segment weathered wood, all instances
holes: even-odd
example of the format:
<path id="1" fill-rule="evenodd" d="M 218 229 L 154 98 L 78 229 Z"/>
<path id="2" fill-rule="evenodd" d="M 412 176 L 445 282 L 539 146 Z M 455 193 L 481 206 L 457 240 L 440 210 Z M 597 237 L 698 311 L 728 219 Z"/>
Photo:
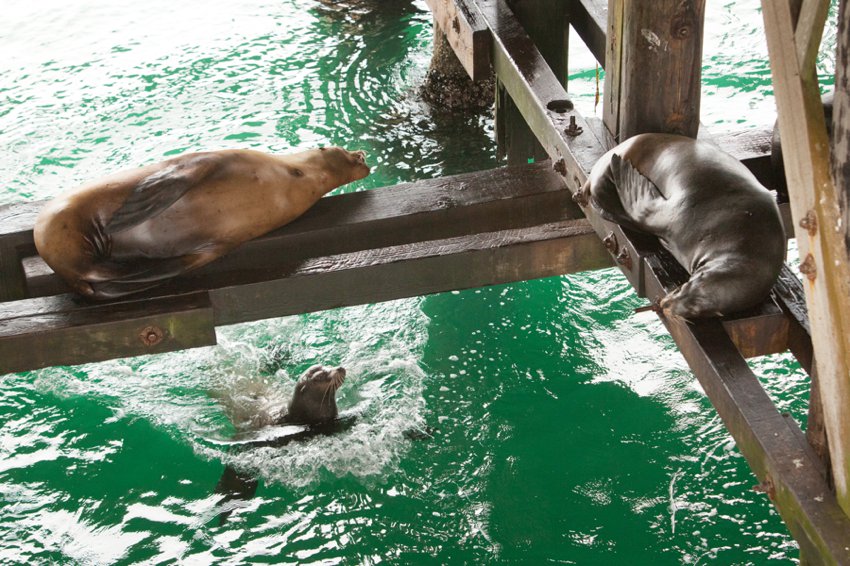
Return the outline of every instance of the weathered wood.
<path id="1" fill-rule="evenodd" d="M 817 56 L 829 10 L 829 0 L 803 0 L 799 8 L 799 13 L 795 16 L 791 15 L 795 24 L 794 38 L 797 48 L 797 58 L 804 74 L 815 72 L 815 68 L 817 61 Z"/>
<path id="2" fill-rule="evenodd" d="M 850 563 L 850 520 L 842 512 L 825 481 L 821 465 L 793 420 L 780 414 L 717 320 L 711 319 L 687 323 L 661 318 L 666 326 L 750 465 L 801 547 L 830 563 Z M 679 276 L 669 272 L 669 261 L 661 255 L 647 254 L 644 260 L 647 264 L 647 291 L 650 297 L 664 295 L 678 284 Z"/>
<path id="3" fill-rule="evenodd" d="M 600 66 L 605 67 L 606 47 L 606 29 L 608 17 L 608 0 L 573 0 L 570 4 L 570 22 L 585 44 L 596 59 Z"/>
<path id="4" fill-rule="evenodd" d="M 835 89 L 833 107 L 833 132 L 831 153 L 832 157 L 832 178 L 838 194 L 846 256 L 850 257 L 850 7 L 847 0 L 840 0 L 837 42 Z"/>
<path id="5" fill-rule="evenodd" d="M 625 2 L 621 0 L 608 0 L 606 45 L 605 54 L 605 71 L 603 101 L 603 120 L 609 132 L 617 143 L 625 139 L 620 136 L 620 116 L 623 63 L 623 23 Z"/>
<path id="6" fill-rule="evenodd" d="M 309 312 L 356 304 L 371 303 L 456 289 L 464 289 L 544 277 L 609 266 L 611 261 L 585 220 L 569 220 L 535 227 L 411 244 L 307 261 L 286 278 L 213 290 L 211 294 L 219 324 L 228 324 L 255 318 Z"/>
<path id="7" fill-rule="evenodd" d="M 609 5 L 609 12 L 616 21 L 622 11 L 622 32 L 609 28 L 609 48 L 607 52 L 611 62 L 605 72 L 613 72 L 612 81 L 619 77 L 619 91 L 605 98 L 606 104 L 618 104 L 619 110 L 605 110 L 612 117 L 605 122 L 611 127 L 614 114 L 617 113 L 616 128 L 611 131 L 620 142 L 639 133 L 652 132 L 673 133 L 696 138 L 699 129 L 700 85 L 702 61 L 702 46 L 705 0 L 658 0 L 651 2 L 630 2 L 623 0 L 613 0 Z M 619 63 L 619 69 L 612 68 Z"/>
<path id="8" fill-rule="evenodd" d="M 544 225 L 434 240 L 295 261 L 268 262 L 262 267 L 230 273 L 220 272 L 197 281 L 188 276 L 155 291 L 175 295 L 158 297 L 152 292 L 129 301 L 99 305 L 81 303 L 68 294 L 0 304 L 0 373 L 61 364 L 72 364 L 170 350 L 214 343 L 213 323 L 220 325 L 446 291 L 531 279 L 609 266 L 609 256 L 585 220 L 570 219 Z M 164 342 L 147 347 L 140 337 L 144 327 L 156 326 L 163 330 Z M 209 293 L 192 291 L 199 284 L 209 287 Z"/>
<path id="9" fill-rule="evenodd" d="M 562 0 L 537 0 L 533 3 L 519 0 L 505 0 L 513 16 L 531 40 L 560 85 L 566 89 L 568 73 L 568 40 L 569 28 L 567 14 L 568 4 Z M 548 158 L 547 153 L 526 123 L 518 106 L 521 102 L 516 100 L 515 93 L 506 88 L 499 80 L 497 75 L 496 129 L 500 155 L 506 156 L 508 164 L 522 164 L 534 160 L 542 160 Z M 488 0 L 483 0 L 478 3 L 483 6 Z M 572 104 L 568 103 L 567 110 L 572 108 Z"/>
<path id="10" fill-rule="evenodd" d="M 490 37 L 490 30 L 483 24 L 477 9 L 471 1 L 465 0 L 425 0 L 429 7 L 438 25 L 446 36 L 458 59 L 465 69 L 472 80 L 484 80 L 490 76 L 490 59 L 489 55 Z"/>
<path id="11" fill-rule="evenodd" d="M 22 299 L 26 297 L 26 278 L 22 267 L 21 260 L 17 247 L 4 242 L 0 238 L 0 302 Z"/>
<path id="12" fill-rule="evenodd" d="M 215 344 L 216 340 L 211 303 L 206 293 L 201 292 L 178 297 L 168 297 L 143 301 L 129 301 L 104 305 L 77 303 L 67 296 L 20 301 L 0 306 L 0 374 L 34 369 L 54 365 L 68 365 L 105 360 L 120 357 L 159 353 Z"/>
<path id="13" fill-rule="evenodd" d="M 850 414 L 850 270 L 841 233 L 836 191 L 829 175 L 829 144 L 814 66 L 798 59 L 799 47 L 796 43 L 791 6 L 788 0 L 764 0 L 762 4 L 782 137 L 784 164 L 798 245 L 807 277 L 804 281 L 816 361 L 837 496 L 845 512 L 850 512 Z M 807 5 L 804 1 L 800 18 L 801 22 Z"/>

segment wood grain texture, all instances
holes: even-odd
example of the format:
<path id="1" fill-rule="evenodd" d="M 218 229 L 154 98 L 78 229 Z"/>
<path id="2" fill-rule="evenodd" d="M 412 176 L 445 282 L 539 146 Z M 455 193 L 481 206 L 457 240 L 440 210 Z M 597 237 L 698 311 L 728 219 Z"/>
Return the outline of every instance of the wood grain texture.
<path id="1" fill-rule="evenodd" d="M 804 282 L 813 343 L 837 497 L 845 512 L 850 512 L 850 413 L 850 267 L 844 245 L 837 194 L 829 173 L 829 144 L 814 66 L 799 60 L 792 7 L 788 0 L 763 0 L 762 5 L 783 143 L 783 156 L 796 237 L 800 254 L 809 270 Z M 800 18 L 801 22 L 807 5 L 804 1 Z M 815 222 L 799 223 L 807 216 Z"/>
<path id="2" fill-rule="evenodd" d="M 645 132 L 670 133 L 696 138 L 699 130 L 703 27 L 704 22 L 705 0 L 655 0 L 651 2 L 624 2 L 621 56 L 618 130 L 613 132 L 620 141 Z"/>
<path id="3" fill-rule="evenodd" d="M 465 0 L 425 0 L 437 23 L 447 38 L 458 59 L 472 80 L 482 80 L 488 78 L 490 73 L 490 31 L 483 22 L 473 2 Z"/>

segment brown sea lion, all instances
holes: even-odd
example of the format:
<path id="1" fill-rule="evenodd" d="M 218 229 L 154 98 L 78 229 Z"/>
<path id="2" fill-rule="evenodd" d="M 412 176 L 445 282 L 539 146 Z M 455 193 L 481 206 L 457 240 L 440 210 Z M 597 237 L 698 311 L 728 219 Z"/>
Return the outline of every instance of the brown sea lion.
<path id="1" fill-rule="evenodd" d="M 294 220 L 334 188 L 365 177 L 369 172 L 364 153 L 329 147 L 280 156 L 249 150 L 227 150 L 186 154 L 163 162 L 114 174 L 62 194 L 46 204 L 37 217 L 34 229 L 35 244 L 43 260 L 78 293 L 93 299 L 109 299 L 151 288 L 173 277 L 206 264 L 245 242 Z"/>
<path id="2" fill-rule="evenodd" d="M 301 375 L 285 414 L 274 423 L 279 426 L 290 424 L 307 426 L 276 438 L 250 441 L 238 444 L 240 448 L 270 446 L 281 446 L 290 442 L 343 431 L 351 427 L 353 423 L 353 418 L 338 419 L 338 410 L 336 402 L 336 392 L 345 380 L 346 371 L 343 367 L 331 368 L 319 365 L 314 365 Z M 258 480 L 251 475 L 238 471 L 230 465 L 226 466 L 214 491 L 224 496 L 219 503 L 226 508 L 218 515 L 219 524 L 223 524 L 232 512 L 232 507 L 226 504 L 232 500 L 244 501 L 253 497 L 258 486 Z"/>
<path id="3" fill-rule="evenodd" d="M 604 218 L 629 228 L 655 235 L 691 275 L 690 280 L 663 298 L 659 306 L 667 316 L 689 318 L 720 316 L 752 307 L 766 298 L 779 273 L 785 256 L 786 244 L 778 207 L 772 194 L 762 186 L 743 164 L 711 143 L 669 134 L 642 134 L 631 138 L 606 153 L 593 167 L 587 182 L 576 200 L 590 203 Z"/>

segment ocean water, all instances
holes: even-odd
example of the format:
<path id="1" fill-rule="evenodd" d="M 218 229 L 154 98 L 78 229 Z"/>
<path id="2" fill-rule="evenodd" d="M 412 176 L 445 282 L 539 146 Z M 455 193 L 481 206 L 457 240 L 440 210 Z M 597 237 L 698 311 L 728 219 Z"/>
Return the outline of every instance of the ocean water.
<path id="1" fill-rule="evenodd" d="M 615 269 L 587 273 L 218 328 L 218 345 L 171 354 L 0 376 L 0 563 L 113 564 L 377 564 L 786 564 L 796 562 L 797 548 L 765 496 L 752 490 L 757 482 L 655 315 L 631 312 L 642 303 Z M 5 5 L 0 27 L 0 204 L 42 199 L 116 169 L 139 166 L 186 151 L 247 147 L 278 153 L 329 143 L 367 151 L 373 175 L 341 190 L 359 190 L 497 166 L 491 117 L 452 117 L 430 110 L 416 93 L 430 61 L 431 19 L 422 0 L 145 1 L 43 1 Z M 702 121 L 717 131 L 765 126 L 774 121 L 774 105 L 758 1 L 708 3 Z M 235 450 L 233 434 L 260 430 L 284 408 L 298 374 L 314 363 L 341 364 L 349 370 L 337 403 L 356 423 L 344 432 L 280 446 Z M 751 363 L 780 408 L 805 421 L 808 380 L 788 355 L 756 359 Z M 219 497 L 212 492 L 226 464 L 261 479 L 259 490 L 221 525 Z M 571 53 L 570 89 L 583 113 L 594 114 L 597 67 L 576 38 Z M 834 65 L 835 27 L 829 24 L 819 67 L 822 83 L 829 86 Z"/>

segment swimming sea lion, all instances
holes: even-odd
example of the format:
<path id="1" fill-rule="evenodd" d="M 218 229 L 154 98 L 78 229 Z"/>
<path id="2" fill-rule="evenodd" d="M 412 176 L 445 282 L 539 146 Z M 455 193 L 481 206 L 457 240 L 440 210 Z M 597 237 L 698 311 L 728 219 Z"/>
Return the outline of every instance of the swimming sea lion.
<path id="1" fill-rule="evenodd" d="M 338 432 L 345 430 L 353 424 L 353 418 L 338 419 L 338 411 L 336 401 L 336 392 L 345 380 L 346 372 L 341 366 L 333 369 L 316 364 L 302 374 L 297 382 L 293 396 L 284 415 L 274 423 L 279 426 L 289 424 L 306 426 L 276 438 L 250 441 L 239 445 L 249 447 L 272 446 L 281 446 L 290 442 Z M 225 494 L 220 504 L 236 499 L 241 500 L 251 499 L 256 491 L 259 482 L 254 477 L 240 472 L 228 465 L 225 469 L 215 489 L 216 493 Z M 222 511 L 219 516 L 219 523 L 223 524 L 233 509 Z"/>
<path id="2" fill-rule="evenodd" d="M 365 177 L 370 171 L 362 151 L 350 152 L 342 148 L 330 147 L 279 156 L 248 150 L 227 150 L 186 154 L 157 164 L 116 173 L 60 195 L 46 204 L 37 217 L 34 229 L 35 244 L 44 261 L 78 293 L 93 299 L 109 299 L 148 289 L 170 278 L 208 263 L 243 243 L 294 220 L 334 188 Z"/>
<path id="3" fill-rule="evenodd" d="M 659 306 L 667 316 L 689 318 L 720 316 L 755 306 L 767 296 L 778 275 L 784 260 L 786 245 L 778 207 L 772 194 L 762 186 L 743 164 L 711 143 L 669 134 L 642 134 L 631 138 L 606 153 L 593 167 L 587 182 L 578 194 L 576 200 L 590 203 L 604 218 L 629 228 L 655 235 L 691 275 L 690 280 L 663 298 Z"/>

